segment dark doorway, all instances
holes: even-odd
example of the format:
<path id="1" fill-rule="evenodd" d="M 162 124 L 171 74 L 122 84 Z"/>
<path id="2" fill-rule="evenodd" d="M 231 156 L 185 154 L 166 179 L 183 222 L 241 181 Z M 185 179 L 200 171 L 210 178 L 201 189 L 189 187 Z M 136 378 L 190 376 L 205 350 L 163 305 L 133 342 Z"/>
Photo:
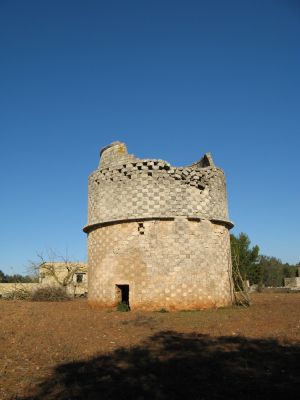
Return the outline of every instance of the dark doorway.
<path id="1" fill-rule="evenodd" d="M 116 287 L 117 301 L 120 303 L 124 303 L 128 305 L 129 308 L 129 285 L 125 285 L 127 284 L 123 285 L 116 285 Z"/>

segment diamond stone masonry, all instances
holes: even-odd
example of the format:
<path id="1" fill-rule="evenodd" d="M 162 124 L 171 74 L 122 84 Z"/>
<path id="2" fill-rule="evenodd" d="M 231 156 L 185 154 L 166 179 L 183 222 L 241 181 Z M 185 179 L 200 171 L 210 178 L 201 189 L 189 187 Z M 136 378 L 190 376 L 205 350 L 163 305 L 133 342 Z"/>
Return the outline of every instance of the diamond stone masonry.
<path id="1" fill-rule="evenodd" d="M 124 143 L 115 142 L 101 150 L 99 167 L 89 176 L 88 193 L 88 224 L 84 229 L 88 236 L 88 297 L 91 305 L 103 307 L 114 307 L 121 302 L 127 303 L 132 310 L 184 310 L 223 306 L 232 304 L 232 280 L 229 229 L 233 226 L 228 217 L 225 177 L 223 171 L 215 165 L 209 152 L 201 160 L 187 167 L 174 167 L 165 161 L 157 159 L 141 159 L 129 154 Z"/>

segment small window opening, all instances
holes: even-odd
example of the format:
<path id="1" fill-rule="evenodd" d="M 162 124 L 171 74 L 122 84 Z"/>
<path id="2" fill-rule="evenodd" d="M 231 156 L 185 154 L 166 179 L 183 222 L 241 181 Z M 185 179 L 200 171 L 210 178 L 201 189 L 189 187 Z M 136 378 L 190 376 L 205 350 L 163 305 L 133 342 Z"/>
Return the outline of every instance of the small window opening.
<path id="1" fill-rule="evenodd" d="M 144 235 L 145 231 L 144 224 L 142 223 L 138 223 L 138 232 L 142 235 Z"/>
<path id="2" fill-rule="evenodd" d="M 148 176 L 152 176 L 153 175 L 152 172 L 148 172 Z"/>
<path id="3" fill-rule="evenodd" d="M 83 275 L 85 274 L 80 273 L 78 274 L 76 274 L 76 283 L 82 283 L 83 281 Z"/>
<path id="4" fill-rule="evenodd" d="M 129 303 L 129 286 L 128 284 L 122 285 L 116 284 L 116 299 L 119 304 L 122 303 L 126 304 L 130 310 Z"/>

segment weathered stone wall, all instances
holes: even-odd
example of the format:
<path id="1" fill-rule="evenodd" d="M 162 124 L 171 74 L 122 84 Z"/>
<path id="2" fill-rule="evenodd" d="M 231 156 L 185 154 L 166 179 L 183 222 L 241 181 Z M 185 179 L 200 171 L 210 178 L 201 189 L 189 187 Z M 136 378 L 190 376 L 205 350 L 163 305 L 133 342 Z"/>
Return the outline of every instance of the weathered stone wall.
<path id="1" fill-rule="evenodd" d="M 88 293 L 90 301 L 94 301 L 101 305 L 110 306 L 116 305 L 116 285 L 129 285 L 129 299 L 131 309 L 157 309 L 164 308 L 173 310 L 184 309 L 195 309 L 216 306 L 223 306 L 231 303 L 231 289 L 230 285 L 231 267 L 229 250 L 229 236 L 228 229 L 222 225 L 214 224 L 207 220 L 197 221 L 190 221 L 185 218 L 178 217 L 173 220 L 154 220 L 141 223 L 131 222 L 110 225 L 91 231 L 89 235 L 89 280 Z"/>
<path id="2" fill-rule="evenodd" d="M 48 287 L 59 287 L 59 285 L 53 281 L 46 283 L 47 282 L 39 283 L 0 283 L 0 298 L 5 298 L 11 296 L 14 292 L 24 291 L 32 293 L 38 289 Z M 69 284 L 66 288 L 66 293 L 71 296 L 82 296 L 87 294 L 87 283 L 86 281 L 81 284 L 75 283 Z"/>
<path id="3" fill-rule="evenodd" d="M 223 171 L 215 166 L 209 153 L 199 161 L 187 167 L 174 167 L 165 161 L 153 159 L 140 159 L 127 153 L 126 145 L 116 142 L 102 150 L 99 168 L 89 176 L 89 203 L 88 224 L 84 229 L 88 234 L 88 265 L 89 271 L 88 296 L 91 303 L 106 306 L 114 306 L 118 300 L 116 285 L 129 285 L 129 300 L 131 309 L 192 309 L 231 304 L 232 298 L 229 229 L 232 225 L 228 218 L 225 178 Z"/>
<path id="4" fill-rule="evenodd" d="M 41 285 L 38 283 L 0 283 L 0 298 L 5 298 L 9 296 L 13 293 L 17 291 L 22 291 L 31 292 L 31 293 L 38 289 Z"/>

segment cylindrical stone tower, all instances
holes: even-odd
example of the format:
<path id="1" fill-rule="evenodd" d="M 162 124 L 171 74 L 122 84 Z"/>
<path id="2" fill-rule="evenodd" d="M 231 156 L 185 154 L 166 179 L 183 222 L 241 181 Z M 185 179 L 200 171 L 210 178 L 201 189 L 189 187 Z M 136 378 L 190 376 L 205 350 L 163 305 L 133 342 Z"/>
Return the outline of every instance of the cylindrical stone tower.
<path id="1" fill-rule="evenodd" d="M 130 309 L 158 310 L 164 308 L 170 310 L 196 309 L 229 305 L 232 301 L 232 279 L 229 230 L 233 226 L 228 217 L 225 179 L 223 171 L 215 166 L 210 154 L 205 154 L 201 160 L 187 167 L 174 167 L 164 161 L 156 159 L 140 159 L 127 153 L 126 145 L 117 141 L 101 150 L 100 166 L 89 176 L 88 197 L 88 225 L 83 229 L 88 235 L 88 299 L 91 304 L 106 307 L 112 307 L 123 301 L 129 303 Z"/>

